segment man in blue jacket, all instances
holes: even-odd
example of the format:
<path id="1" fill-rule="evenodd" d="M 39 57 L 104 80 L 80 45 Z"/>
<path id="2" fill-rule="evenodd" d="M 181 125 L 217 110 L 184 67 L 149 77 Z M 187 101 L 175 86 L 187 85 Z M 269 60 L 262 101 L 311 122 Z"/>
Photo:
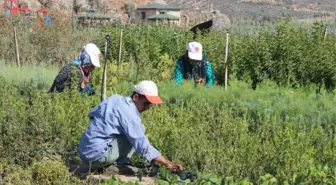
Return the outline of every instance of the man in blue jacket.
<path id="1" fill-rule="evenodd" d="M 153 104 L 161 104 L 162 102 L 158 94 L 158 90 L 156 84 L 151 81 L 142 81 L 134 87 L 134 91 L 131 96 L 114 95 L 106 99 L 97 106 L 93 108 L 89 114 L 90 124 L 82 136 L 79 144 L 78 151 L 83 162 L 91 167 L 91 169 L 100 168 L 106 168 L 112 165 L 120 168 L 126 166 L 128 166 L 130 158 L 134 152 L 140 153 L 149 162 L 158 162 L 173 171 L 178 171 L 182 170 L 182 166 L 174 163 L 163 157 L 159 151 L 154 147 L 152 145 L 145 134 L 145 127 L 141 120 L 141 113 L 149 108 Z M 136 169 L 134 168 L 129 171 L 123 173 L 131 174 L 136 173 Z"/>
<path id="2" fill-rule="evenodd" d="M 174 78 L 178 86 L 180 86 L 180 85 L 183 80 L 183 79 L 190 80 L 194 80 L 196 85 L 204 85 L 207 87 L 211 86 L 214 84 L 215 78 L 213 71 L 212 66 L 210 62 L 207 58 L 203 56 L 202 51 L 202 45 L 198 42 L 190 42 L 187 47 L 187 49 L 186 53 L 177 60 L 174 72 Z"/>

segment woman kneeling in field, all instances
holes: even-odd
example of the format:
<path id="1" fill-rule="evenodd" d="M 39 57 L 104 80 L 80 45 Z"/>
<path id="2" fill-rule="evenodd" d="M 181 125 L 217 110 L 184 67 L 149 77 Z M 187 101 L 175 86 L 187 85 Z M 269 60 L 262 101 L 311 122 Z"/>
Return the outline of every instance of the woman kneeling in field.
<path id="1" fill-rule="evenodd" d="M 95 94 L 95 93 L 91 86 L 88 84 L 89 80 L 89 76 L 91 72 L 96 68 L 94 67 L 100 67 L 100 61 L 101 53 L 98 47 L 94 43 L 90 43 L 85 45 L 82 50 L 78 59 L 69 64 L 65 65 L 58 74 L 55 79 L 49 91 L 50 92 L 54 92 L 55 90 L 58 92 L 63 92 L 67 88 L 71 89 L 71 85 L 72 81 L 77 82 L 77 88 L 79 92 L 84 93 L 91 95 Z"/>

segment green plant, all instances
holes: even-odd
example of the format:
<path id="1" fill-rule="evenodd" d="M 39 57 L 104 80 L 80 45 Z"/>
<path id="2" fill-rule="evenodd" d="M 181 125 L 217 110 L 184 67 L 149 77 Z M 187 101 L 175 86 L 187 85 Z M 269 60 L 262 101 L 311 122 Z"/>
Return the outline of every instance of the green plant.
<path id="1" fill-rule="evenodd" d="M 65 166 L 62 161 L 42 161 L 40 162 L 36 162 L 33 166 L 32 173 L 34 174 L 32 175 L 35 184 L 43 184 L 48 185 L 57 184 L 61 185 L 62 184 L 66 184 L 72 180 L 75 180 L 75 182 L 79 183 L 79 181 L 73 178 L 71 178 L 67 168 Z"/>
<path id="2" fill-rule="evenodd" d="M 9 185 L 21 184 L 24 185 L 31 185 L 33 184 L 33 180 L 32 178 L 30 169 L 23 169 L 22 167 L 18 166 L 12 166 L 10 165 L 3 169 L 2 175 L 3 179 L 3 183 Z"/>

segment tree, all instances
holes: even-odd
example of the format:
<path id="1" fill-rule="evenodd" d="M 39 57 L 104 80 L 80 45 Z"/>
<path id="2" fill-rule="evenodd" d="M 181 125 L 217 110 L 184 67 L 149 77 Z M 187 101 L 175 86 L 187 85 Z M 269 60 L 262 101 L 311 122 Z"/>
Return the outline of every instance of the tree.
<path id="1" fill-rule="evenodd" d="M 129 2 L 125 2 L 124 6 L 121 8 L 124 10 L 125 14 L 127 14 L 129 21 L 128 20 L 129 24 L 132 18 L 133 19 L 135 18 L 136 10 L 136 4 L 131 1 L 127 1 Z"/>
<path id="2" fill-rule="evenodd" d="M 102 0 L 87 0 L 87 2 L 91 9 L 99 10 L 103 10 L 104 8 L 104 4 L 103 6 Z"/>
<path id="3" fill-rule="evenodd" d="M 51 8 L 53 6 L 54 2 L 53 0 L 38 0 L 38 1 L 41 5 L 42 7 L 47 8 Z"/>
<path id="4" fill-rule="evenodd" d="M 26 6 L 27 8 L 28 4 L 26 1 L 23 1 L 20 3 L 22 6 Z"/>
<path id="5" fill-rule="evenodd" d="M 73 5 L 72 9 L 75 14 L 78 14 L 81 8 L 82 8 L 82 4 L 79 3 L 78 0 L 73 0 Z"/>

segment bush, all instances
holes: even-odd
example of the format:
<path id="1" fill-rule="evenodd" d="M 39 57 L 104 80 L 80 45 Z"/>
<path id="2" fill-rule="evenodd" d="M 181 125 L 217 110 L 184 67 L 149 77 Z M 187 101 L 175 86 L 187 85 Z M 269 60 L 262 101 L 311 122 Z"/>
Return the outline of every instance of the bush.
<path id="1" fill-rule="evenodd" d="M 48 161 L 43 161 L 37 162 L 33 165 L 33 169 L 32 169 L 34 184 L 53 185 L 61 185 L 75 183 L 79 184 L 79 180 L 72 178 L 68 172 L 68 170 L 62 161 L 52 161 L 46 160 Z M 70 181 L 75 181 L 73 182 Z"/>
<path id="2" fill-rule="evenodd" d="M 33 183 L 30 169 L 23 169 L 22 167 L 14 165 L 9 165 L 4 169 L 3 176 L 3 183 L 7 185 L 14 185 L 18 184 L 27 185 L 32 185 Z"/>

